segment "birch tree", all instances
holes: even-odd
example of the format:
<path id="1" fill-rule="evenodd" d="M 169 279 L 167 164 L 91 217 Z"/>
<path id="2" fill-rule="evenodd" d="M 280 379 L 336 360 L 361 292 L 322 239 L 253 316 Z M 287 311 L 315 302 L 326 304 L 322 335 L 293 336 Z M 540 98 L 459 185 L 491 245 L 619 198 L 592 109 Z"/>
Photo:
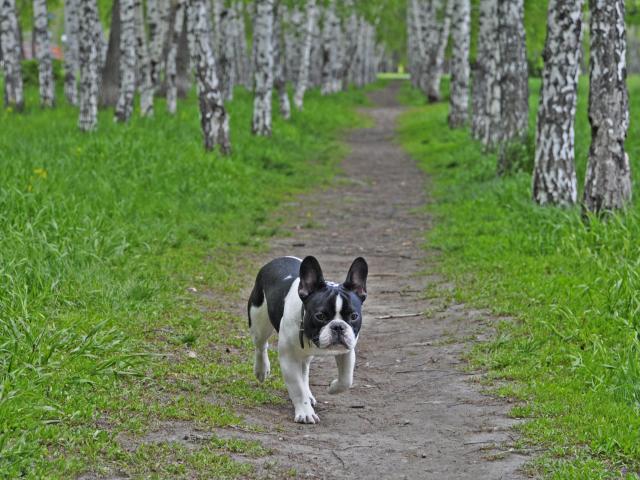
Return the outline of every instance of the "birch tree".
<path id="1" fill-rule="evenodd" d="M 448 44 L 453 10 L 459 0 L 446 0 L 444 17 L 440 25 L 439 29 L 435 28 L 437 21 L 438 11 L 437 13 L 438 4 L 433 0 L 434 7 L 431 13 L 434 17 L 430 23 L 435 32 L 431 40 L 432 44 L 430 45 L 431 53 L 429 57 L 430 64 L 428 69 L 429 73 L 427 79 L 427 96 L 430 102 L 435 102 L 440 101 L 441 97 L 441 82 L 443 71 L 445 52 Z"/>
<path id="2" fill-rule="evenodd" d="M 153 115 L 153 105 L 154 89 L 151 74 L 151 67 L 149 51 L 147 45 L 144 16 L 144 8 L 141 0 L 135 0 L 135 35 L 136 41 L 135 45 L 136 59 L 138 68 L 140 95 L 140 110 L 143 117 Z"/>
<path id="3" fill-rule="evenodd" d="M 526 57 L 526 41 L 524 25 L 524 0 L 498 0 L 500 62 L 498 71 L 501 91 L 500 112 L 501 116 L 500 127 L 501 141 L 503 145 L 500 152 L 498 164 L 498 173 L 503 174 L 511 170 L 511 159 L 506 148 L 510 143 L 523 141 L 527 135 L 528 127 L 528 67 Z"/>
<path id="4" fill-rule="evenodd" d="M 98 12 L 96 0 L 79 0 L 80 13 L 79 32 L 79 52 L 80 74 L 79 107 L 79 118 L 78 125 L 81 131 L 93 131 L 97 126 L 99 77 L 102 49 Z"/>
<path id="5" fill-rule="evenodd" d="M 42 107 L 53 107 L 55 100 L 55 93 L 53 71 L 51 52 L 50 35 L 48 27 L 48 14 L 46 0 L 33 0 L 34 27 L 33 32 L 35 48 L 35 56 L 38 61 L 39 83 L 40 102 Z"/>
<path id="6" fill-rule="evenodd" d="M 78 101 L 77 86 L 78 56 L 79 11 L 79 0 L 64 0 L 64 33 L 65 37 L 64 48 L 64 93 L 68 102 L 73 105 L 77 105 Z"/>
<path id="7" fill-rule="evenodd" d="M 273 46 L 274 68 L 274 86 L 277 91 L 279 102 L 279 107 L 280 113 L 284 119 L 289 119 L 291 115 L 290 103 L 286 85 L 286 66 L 284 42 L 282 29 L 283 19 L 286 18 L 287 7 L 278 1 L 274 11 L 273 38 L 272 44 Z"/>
<path id="8" fill-rule="evenodd" d="M 271 123 L 272 118 L 271 105 L 273 82 L 273 67 L 274 63 L 272 46 L 274 5 L 273 0 L 256 0 L 256 18 L 254 36 L 255 53 L 254 78 L 255 82 L 252 130 L 254 134 L 265 136 L 271 135 L 272 128 Z"/>
<path id="9" fill-rule="evenodd" d="M 233 9 L 227 8 L 222 11 L 221 18 L 221 27 L 223 34 L 221 49 L 220 66 L 222 81 L 222 86 L 223 98 L 227 101 L 233 100 L 233 92 L 236 79 L 235 65 L 234 61 L 235 53 L 235 43 L 234 38 L 236 34 L 236 23 L 233 19 Z"/>
<path id="10" fill-rule="evenodd" d="M 626 83 L 626 57 L 625 4 L 624 0 L 590 0 L 590 78 L 589 117 L 591 126 L 592 138 L 585 182 L 584 205 L 590 211 L 598 213 L 623 208 L 630 200 L 632 194 L 630 164 L 624 145 L 629 124 L 629 101 Z"/>
<path id="11" fill-rule="evenodd" d="M 135 89 L 136 56 L 135 45 L 135 0 L 120 0 L 120 20 L 121 24 L 120 45 L 120 61 L 119 92 L 118 99 L 115 110 L 115 119 L 119 122 L 126 122 L 130 119 L 133 109 Z"/>
<path id="12" fill-rule="evenodd" d="M 105 59 L 104 68 L 100 67 L 102 79 L 99 91 L 101 106 L 116 106 L 119 96 L 120 88 L 120 65 L 121 61 L 120 57 L 121 49 L 120 43 L 121 39 L 121 0 L 114 0 L 111 12 L 111 22 L 109 34 L 107 53 Z"/>
<path id="13" fill-rule="evenodd" d="M 497 68 L 496 53 L 499 51 L 497 47 L 497 0 L 480 0 L 479 9 L 479 25 L 477 51 L 477 58 L 473 70 L 473 84 L 471 130 L 473 138 L 487 144 L 490 122 L 488 105 L 493 83 L 497 81 L 496 66 Z"/>
<path id="14" fill-rule="evenodd" d="M 532 197 L 537 204 L 572 205 L 577 201 L 577 185 L 574 144 L 575 134 L 574 128 L 576 111 L 582 35 L 582 14 L 583 0 L 549 0 L 548 11 L 547 36 L 543 55 L 544 65 L 537 121 L 535 160 L 532 185 Z"/>
<path id="15" fill-rule="evenodd" d="M 335 1 L 332 1 L 324 10 L 322 36 L 322 48 L 323 53 L 321 94 L 326 95 L 333 92 L 335 65 L 337 61 L 338 49 L 338 43 L 339 39 L 337 35 L 337 29 L 336 25 L 338 21 L 335 11 Z"/>
<path id="16" fill-rule="evenodd" d="M 149 68 L 151 81 L 155 91 L 160 85 L 161 81 L 161 73 L 163 69 L 164 55 L 164 49 L 166 42 L 170 24 L 170 2 L 167 0 L 147 0 L 147 22 L 149 33 L 149 45 L 148 49 L 149 55 Z"/>
<path id="17" fill-rule="evenodd" d="M 468 116 L 469 90 L 469 78 L 470 72 L 469 59 L 470 37 L 470 4 L 469 0 L 448 0 L 453 6 L 453 49 L 451 67 L 451 84 L 449 124 L 451 128 L 459 128 L 466 124 Z"/>
<path id="18" fill-rule="evenodd" d="M 1 0 L 0 7 L 0 45 L 4 67 L 5 79 L 5 106 L 10 107 L 18 111 L 22 111 L 24 107 L 24 99 L 23 84 L 20 61 L 21 49 L 19 38 L 18 21 L 16 13 L 15 0 Z"/>
<path id="19" fill-rule="evenodd" d="M 223 99 L 217 77 L 212 41 L 209 13 L 207 7 L 206 0 L 189 0 L 188 7 L 188 25 L 191 57 L 196 73 L 197 88 L 199 99 L 201 125 L 205 150 L 212 151 L 218 144 L 223 154 L 229 154 L 231 150 L 229 134 L 229 119 L 223 103 Z"/>
<path id="20" fill-rule="evenodd" d="M 184 22 L 186 0 L 178 0 L 174 11 L 173 22 L 168 52 L 166 62 L 166 93 L 167 111 L 171 114 L 175 114 L 177 107 L 177 53 Z"/>
<path id="21" fill-rule="evenodd" d="M 295 89 L 294 100 L 295 107 L 299 110 L 303 110 L 304 97 L 307 87 L 309 79 L 309 72 L 311 52 L 311 48 L 316 12 L 316 0 L 307 0 L 305 12 L 304 24 L 303 42 L 301 50 L 299 71 Z"/>

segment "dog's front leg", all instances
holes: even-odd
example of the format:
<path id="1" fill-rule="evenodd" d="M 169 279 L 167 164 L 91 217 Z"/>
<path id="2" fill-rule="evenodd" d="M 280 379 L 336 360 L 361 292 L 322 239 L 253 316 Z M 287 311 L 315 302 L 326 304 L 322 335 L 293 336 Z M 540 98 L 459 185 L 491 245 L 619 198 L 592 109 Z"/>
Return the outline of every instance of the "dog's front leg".
<path id="1" fill-rule="evenodd" d="M 338 369 L 338 378 L 332 381 L 329 388 L 329 393 L 334 394 L 343 392 L 347 390 L 352 386 L 353 380 L 353 374 L 355 366 L 355 350 L 351 350 L 347 353 L 335 356 Z"/>
<path id="2" fill-rule="evenodd" d="M 286 351 L 280 351 L 279 354 L 281 369 L 288 391 L 290 398 L 293 403 L 295 411 L 295 422 L 300 423 L 313 424 L 319 422 L 319 418 L 316 414 L 311 404 L 308 388 L 305 383 L 303 362 Z"/>

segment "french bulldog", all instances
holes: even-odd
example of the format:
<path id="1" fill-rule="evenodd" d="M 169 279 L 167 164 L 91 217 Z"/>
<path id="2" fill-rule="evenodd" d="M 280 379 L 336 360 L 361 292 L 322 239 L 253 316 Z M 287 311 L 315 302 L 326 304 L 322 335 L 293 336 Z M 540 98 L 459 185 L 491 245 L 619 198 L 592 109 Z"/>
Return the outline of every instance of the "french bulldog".
<path id="1" fill-rule="evenodd" d="M 359 257 L 354 260 L 342 284 L 325 281 L 319 262 L 314 256 L 308 256 L 304 260 L 294 257 L 279 257 L 264 265 L 259 272 L 248 302 L 249 325 L 255 348 L 254 374 L 261 383 L 270 374 L 270 363 L 267 353 L 268 341 L 275 329 L 278 333 L 278 352 L 281 369 L 295 412 L 295 422 L 309 424 L 319 423 L 319 418 L 314 409 L 316 401 L 309 388 L 309 367 L 314 356 L 331 355 L 335 357 L 339 375 L 331 383 L 328 391 L 332 394 L 343 392 L 352 386 L 355 363 L 355 349 L 362 324 L 362 306 L 367 296 L 366 285 L 368 266 L 364 258 Z"/>

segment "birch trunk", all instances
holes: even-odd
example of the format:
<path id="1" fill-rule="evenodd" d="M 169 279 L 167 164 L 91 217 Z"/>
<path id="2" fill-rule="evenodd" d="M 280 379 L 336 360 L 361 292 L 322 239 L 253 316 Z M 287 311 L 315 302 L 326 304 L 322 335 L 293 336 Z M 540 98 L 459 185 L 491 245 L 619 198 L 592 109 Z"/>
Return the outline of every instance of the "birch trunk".
<path id="1" fill-rule="evenodd" d="M 624 208 L 631 199 L 632 194 L 630 164 L 624 145 L 629 124 L 629 102 L 626 78 L 625 0 L 590 0 L 590 80 L 589 113 L 592 135 L 584 192 L 584 205 L 589 211 L 599 213 Z"/>
<path id="2" fill-rule="evenodd" d="M 167 111 L 171 114 L 175 114 L 177 109 L 177 98 L 178 94 L 177 87 L 177 52 L 184 24 L 186 0 L 178 0 L 174 13 L 173 24 L 171 30 L 171 35 L 169 47 L 167 55 L 166 66 L 166 79 L 167 89 L 166 93 Z"/>
<path id="3" fill-rule="evenodd" d="M 578 81 L 580 70 L 580 55 L 582 36 L 582 0 L 550 0 L 548 7 L 547 35 L 544 53 L 544 65 L 539 105 L 537 116 L 537 127 L 535 161 L 532 184 L 532 195 L 535 202 L 541 205 L 550 204 L 566 206 L 575 204 L 577 200 L 577 181 L 575 168 L 574 129 L 576 110 Z"/>
<path id="4" fill-rule="evenodd" d="M 485 141 L 489 126 L 489 120 L 487 104 L 490 93 L 492 76 L 496 76 L 489 69 L 490 64 L 489 59 L 495 46 L 495 37 L 497 21 L 496 10 L 497 5 L 495 0 L 480 0 L 479 9 L 479 27 L 476 60 L 473 70 L 472 112 L 471 121 L 471 134 L 474 139 Z"/>
<path id="5" fill-rule="evenodd" d="M 205 0 L 189 0 L 188 9 L 188 25 L 192 63 L 195 67 L 200 110 L 200 117 L 205 151 L 212 151 L 217 144 L 224 155 L 231 153 L 231 147 L 229 133 L 229 118 L 224 106 L 216 71 L 208 9 Z"/>
<path id="6" fill-rule="evenodd" d="M 154 88 L 151 76 L 151 66 L 149 52 L 147 45 L 144 17 L 144 8 L 141 0 L 135 0 L 135 12 L 136 58 L 138 67 L 140 95 L 140 108 L 142 117 L 151 116 L 154 114 L 153 105 Z"/>
<path id="7" fill-rule="evenodd" d="M 120 68 L 121 61 L 120 56 L 121 27 L 120 0 L 114 0 L 111 12 L 111 24 L 109 34 L 107 53 L 104 65 L 101 69 L 102 80 L 100 90 L 100 106 L 116 106 L 119 96 Z"/>
<path id="8" fill-rule="evenodd" d="M 235 53 L 235 43 L 234 38 L 236 34 L 235 29 L 236 25 L 233 19 L 233 9 L 224 9 L 221 15 L 221 28 L 223 33 L 222 38 L 222 53 L 220 59 L 220 66 L 222 81 L 222 86 L 223 98 L 227 101 L 233 100 L 233 92 L 235 84 L 235 65 L 234 61 Z"/>
<path id="9" fill-rule="evenodd" d="M 79 0 L 80 13 L 79 24 L 79 53 L 80 75 L 79 106 L 79 118 L 78 125 L 81 131 L 93 131 L 97 126 L 98 97 L 99 83 L 99 73 L 102 46 L 100 42 L 101 31 L 99 25 L 99 20 L 96 0 Z"/>
<path id="10" fill-rule="evenodd" d="M 135 90 L 136 54 L 135 44 L 136 40 L 135 35 L 135 0 L 120 0 L 120 20 L 121 24 L 120 47 L 120 66 L 119 89 L 118 99 L 115 110 L 115 119 L 119 122 L 126 122 L 130 119 L 133 109 Z"/>
<path id="11" fill-rule="evenodd" d="M 311 50 L 316 11 L 316 0 L 307 0 L 304 22 L 303 42 L 301 50 L 299 74 L 297 79 L 294 97 L 294 105 L 299 110 L 303 110 L 304 96 L 308 85 L 310 64 Z"/>
<path id="12" fill-rule="evenodd" d="M 499 74 L 501 90 L 501 138 L 502 146 L 498 162 L 498 174 L 504 174 L 512 169 L 511 160 L 506 147 L 510 143 L 523 141 L 526 137 L 528 129 L 528 67 L 526 57 L 526 40 L 524 26 L 524 0 L 498 0 L 500 57 Z"/>
<path id="13" fill-rule="evenodd" d="M 10 107 L 18 111 L 22 111 L 24 107 L 24 99 L 23 84 L 20 61 L 21 53 L 21 45 L 19 39 L 19 30 L 15 4 L 15 0 L 2 0 L 0 4 L 0 45 L 4 67 L 5 79 L 5 106 Z"/>
<path id="14" fill-rule="evenodd" d="M 332 1 L 329 6 L 325 9 L 324 14 L 322 34 L 322 47 L 323 51 L 322 76 L 321 94 L 326 95 L 332 93 L 334 80 L 333 75 L 335 70 L 335 66 L 338 47 L 337 29 L 336 28 L 337 18 L 335 12 L 335 1 Z"/>
<path id="15" fill-rule="evenodd" d="M 437 102 L 441 100 L 441 82 L 443 71 L 445 53 L 448 43 L 452 19 L 453 11 L 459 0 L 446 0 L 445 12 L 444 17 L 440 26 L 438 38 L 434 51 L 430 56 L 431 63 L 428 78 L 428 83 L 427 96 L 430 102 Z M 433 15 L 437 15 L 436 11 Z"/>
<path id="16" fill-rule="evenodd" d="M 482 133 L 482 140 L 485 146 L 490 149 L 494 148 L 499 144 L 501 137 L 501 107 L 502 90 L 499 66 L 501 61 L 499 37 L 498 4 L 498 0 L 485 0 L 488 4 L 487 9 L 487 14 L 489 19 L 487 41 L 483 51 L 485 52 L 487 76 L 486 79 L 487 84 L 486 89 L 487 94 L 485 107 L 487 115 L 485 129 Z"/>
<path id="17" fill-rule="evenodd" d="M 274 86 L 278 93 L 279 105 L 280 113 L 284 119 L 290 119 L 291 113 L 289 98 L 286 86 L 286 66 L 284 42 L 282 24 L 283 18 L 286 18 L 287 7 L 281 3 L 278 3 L 274 12 L 273 37 L 274 77 Z"/>
<path id="18" fill-rule="evenodd" d="M 237 34 L 235 38 L 236 44 L 235 50 L 236 54 L 235 58 L 237 63 L 236 70 L 236 77 L 238 82 L 244 85 L 246 89 L 251 89 L 253 84 L 252 77 L 252 60 L 249 56 L 247 46 L 246 32 L 245 23 L 243 3 L 241 2 L 235 2 L 234 7 L 235 12 L 236 30 Z"/>
<path id="19" fill-rule="evenodd" d="M 46 0 L 33 0 L 34 25 L 33 32 L 35 47 L 35 55 L 38 61 L 39 79 L 39 88 L 41 107 L 54 107 L 55 95 L 53 71 L 51 54 L 50 35 L 48 28 L 48 14 Z"/>
<path id="20" fill-rule="evenodd" d="M 284 37 L 286 68 L 287 80 L 294 84 L 299 75 L 302 44 L 304 36 L 302 30 L 302 14 L 298 8 L 294 7 L 284 18 L 286 21 L 284 25 Z"/>
<path id="21" fill-rule="evenodd" d="M 273 33 L 274 0 L 256 0 L 256 18 L 254 36 L 254 44 L 256 48 L 256 55 L 254 69 L 254 75 L 255 85 L 252 130 L 255 135 L 270 136 L 272 131 L 272 114 L 271 110 L 273 82 L 273 70 L 274 62 L 272 45 Z"/>
<path id="22" fill-rule="evenodd" d="M 470 36 L 470 4 L 469 0 L 448 0 L 453 6 L 453 46 L 451 70 L 451 83 L 449 125 L 452 128 L 458 128 L 462 127 L 466 124 L 468 116 L 469 92 L 469 81 L 470 69 L 469 62 Z"/>
<path id="23" fill-rule="evenodd" d="M 64 0 L 64 33 L 65 37 L 64 48 L 64 91 L 67 101 L 74 106 L 78 104 L 77 83 L 78 57 L 79 4 L 78 0 Z"/>
<path id="24" fill-rule="evenodd" d="M 148 50 L 149 60 L 149 68 L 151 81 L 154 91 L 160 87 L 161 81 L 161 73 L 163 69 L 164 52 L 167 36 L 168 27 L 170 22 L 169 15 L 170 6 L 168 0 L 147 0 L 147 21 L 149 33 L 149 46 Z"/>
<path id="25" fill-rule="evenodd" d="M 354 60 L 357 49 L 357 37 L 358 21 L 353 3 L 351 0 L 347 0 L 345 3 L 346 7 L 350 12 L 345 31 L 344 39 L 345 43 L 344 53 L 339 74 L 338 79 L 341 84 L 341 90 L 346 91 L 349 85 L 349 70 Z"/>

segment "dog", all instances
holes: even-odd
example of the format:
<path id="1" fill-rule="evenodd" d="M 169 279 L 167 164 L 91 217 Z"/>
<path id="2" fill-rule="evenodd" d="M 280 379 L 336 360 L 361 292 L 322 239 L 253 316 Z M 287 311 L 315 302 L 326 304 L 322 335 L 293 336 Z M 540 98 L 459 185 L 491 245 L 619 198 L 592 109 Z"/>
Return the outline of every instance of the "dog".
<path id="1" fill-rule="evenodd" d="M 368 266 L 364 258 L 359 257 L 354 260 L 343 284 L 325 281 L 319 262 L 314 256 L 307 256 L 304 260 L 294 257 L 279 257 L 264 265 L 260 270 L 248 302 L 249 325 L 255 348 L 254 374 L 261 383 L 270 374 L 270 364 L 267 352 L 268 340 L 275 330 L 278 334 L 278 350 L 280 366 L 295 413 L 294 421 L 298 423 L 314 424 L 320 421 L 314 409 L 316 401 L 309 388 L 309 367 L 314 356 L 325 355 L 335 355 L 339 375 L 329 386 L 329 393 L 334 394 L 348 390 L 352 386 L 355 363 L 355 349 L 362 324 L 362 306 L 367 296 L 366 285 Z"/>

